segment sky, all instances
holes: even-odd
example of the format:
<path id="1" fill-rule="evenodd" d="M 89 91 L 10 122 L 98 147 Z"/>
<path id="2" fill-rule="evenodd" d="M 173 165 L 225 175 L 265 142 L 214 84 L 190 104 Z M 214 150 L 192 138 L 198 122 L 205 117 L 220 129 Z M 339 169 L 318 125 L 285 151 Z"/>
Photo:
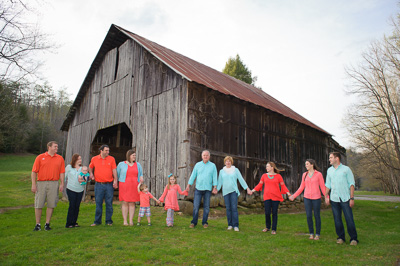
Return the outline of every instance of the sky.
<path id="1" fill-rule="evenodd" d="M 399 12 L 399 4 L 397 0 L 254 0 L 205 0 L 199 1 L 177 0 L 116 0 L 112 1 L 100 0 L 53 0 L 41 3 L 38 9 L 40 26 L 58 46 L 55 52 L 44 55 L 45 64 L 40 72 L 54 89 L 66 88 L 74 99 L 111 25 L 115 24 L 217 70 L 222 71 L 228 59 L 238 54 L 247 66 L 258 79 L 256 85 L 267 93 L 332 135 L 344 148 L 352 145 L 343 123 L 347 109 L 356 99 L 345 93 L 350 82 L 346 75 L 345 68 L 358 65 L 362 60 L 362 53 L 368 50 L 369 44 L 391 33 L 390 18 Z"/>

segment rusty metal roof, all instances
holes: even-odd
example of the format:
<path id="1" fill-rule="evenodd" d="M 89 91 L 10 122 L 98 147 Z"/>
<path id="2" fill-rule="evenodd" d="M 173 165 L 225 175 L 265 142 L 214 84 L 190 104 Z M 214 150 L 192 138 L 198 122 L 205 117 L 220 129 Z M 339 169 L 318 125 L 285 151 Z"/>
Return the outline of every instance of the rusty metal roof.
<path id="1" fill-rule="evenodd" d="M 84 85 L 92 80 L 87 80 L 90 76 L 94 76 L 94 65 L 101 63 L 102 55 L 107 52 L 105 46 L 113 46 L 127 39 L 123 37 L 120 33 L 134 40 L 142 46 L 153 55 L 173 70 L 189 81 L 198 83 L 217 91 L 257 105 L 268 109 L 275 112 L 330 135 L 332 135 L 298 114 L 288 107 L 266 93 L 262 90 L 207 66 L 180 54 L 115 25 L 112 25 L 95 60 L 92 65 L 77 97 L 62 127 L 62 130 L 68 130 L 69 124 L 74 114 L 73 108 L 77 102 L 79 94 L 85 92 Z M 112 36 L 119 41 L 110 40 Z M 93 71 L 92 75 L 88 75 Z"/>

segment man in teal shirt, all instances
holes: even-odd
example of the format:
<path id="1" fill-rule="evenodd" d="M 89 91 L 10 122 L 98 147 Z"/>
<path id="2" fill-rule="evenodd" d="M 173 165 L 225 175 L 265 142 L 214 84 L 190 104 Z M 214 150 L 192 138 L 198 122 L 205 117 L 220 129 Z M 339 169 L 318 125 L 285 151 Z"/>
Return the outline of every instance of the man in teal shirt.
<path id="1" fill-rule="evenodd" d="M 343 244 L 345 241 L 345 232 L 342 220 L 342 210 L 345 217 L 348 232 L 350 236 L 350 245 L 356 245 L 358 244 L 356 228 L 353 217 L 352 208 L 354 205 L 354 187 L 355 183 L 353 173 L 349 167 L 340 163 L 341 155 L 337 152 L 331 152 L 329 156 L 329 161 L 332 166 L 327 170 L 326 187 L 326 196 L 331 191 L 330 195 L 325 198 L 326 203 L 328 206 L 331 202 L 332 207 L 332 211 L 334 219 L 336 232 L 338 236 L 337 241 L 338 244 Z"/>
<path id="2" fill-rule="evenodd" d="M 195 166 L 193 170 L 187 186 L 186 190 L 189 191 L 190 187 L 196 179 L 196 186 L 194 194 L 194 198 L 193 219 L 191 222 L 190 228 L 194 228 L 198 222 L 198 215 L 200 204 L 203 198 L 203 217 L 202 224 L 204 228 L 208 228 L 208 219 L 210 202 L 211 192 L 215 194 L 217 193 L 216 187 L 217 185 L 217 169 L 214 163 L 209 161 L 210 157 L 210 152 L 205 149 L 202 153 L 202 161 L 198 162 Z"/>

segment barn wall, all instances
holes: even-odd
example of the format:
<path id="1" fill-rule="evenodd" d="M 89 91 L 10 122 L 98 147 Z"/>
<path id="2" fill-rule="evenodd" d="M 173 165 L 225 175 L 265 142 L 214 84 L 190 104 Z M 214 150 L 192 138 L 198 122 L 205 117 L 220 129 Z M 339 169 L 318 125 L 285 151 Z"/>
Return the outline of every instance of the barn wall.
<path id="1" fill-rule="evenodd" d="M 142 164 L 145 183 L 149 185 L 150 190 L 155 196 L 160 197 L 167 183 L 167 176 L 172 173 L 178 176 L 178 183 L 183 189 L 187 182 L 183 177 L 187 175 L 187 169 L 186 165 L 189 146 L 186 133 L 187 122 L 187 82 L 144 49 L 139 45 L 135 43 L 134 48 L 133 77 L 133 89 L 132 118 L 131 118 L 133 137 L 133 144 L 137 149 L 137 159 Z"/>
<path id="2" fill-rule="evenodd" d="M 268 110 L 209 89 L 201 85 L 190 83 L 188 94 L 189 109 L 188 114 L 188 128 L 190 144 L 190 170 L 192 170 L 195 163 L 201 160 L 200 152 L 204 149 L 209 149 L 212 155 L 211 159 L 217 166 L 218 170 L 223 167 L 223 158 L 228 155 L 233 156 L 235 166 L 238 167 L 250 187 L 254 187 L 259 181 L 262 174 L 266 172 L 265 165 L 267 161 L 274 161 L 280 168 L 285 170 L 282 174 L 286 184 L 292 192 L 297 189 L 301 182 L 300 176 L 305 170 L 304 163 L 307 158 L 314 158 L 322 167 L 325 173 L 328 165 L 328 153 L 334 149 L 338 149 L 344 153 L 331 139 L 328 135 Z"/>
<path id="3" fill-rule="evenodd" d="M 98 68 L 93 79 L 76 112 L 68 131 L 68 137 L 66 157 L 67 161 L 72 157 L 72 154 L 77 153 L 81 154 L 83 160 L 83 164 L 87 165 L 90 161 L 90 147 L 97 130 L 109 127 L 124 122 L 130 127 L 130 109 L 132 94 L 132 59 L 133 40 L 128 40 L 119 47 L 113 49 L 107 53 L 101 64 Z"/>

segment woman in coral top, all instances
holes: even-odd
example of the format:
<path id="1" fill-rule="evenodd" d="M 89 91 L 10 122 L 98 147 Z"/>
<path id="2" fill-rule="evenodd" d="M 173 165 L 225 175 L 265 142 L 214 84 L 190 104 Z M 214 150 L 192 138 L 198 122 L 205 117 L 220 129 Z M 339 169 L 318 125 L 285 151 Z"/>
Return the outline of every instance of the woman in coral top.
<path id="1" fill-rule="evenodd" d="M 264 184 L 264 196 L 263 194 L 265 212 L 266 228 L 261 231 L 266 232 L 270 231 L 271 227 L 271 209 L 272 211 L 272 227 L 271 234 L 275 235 L 277 229 L 278 211 L 279 203 L 283 201 L 282 194 L 286 193 L 289 197 L 291 195 L 288 190 L 284 183 L 282 176 L 279 174 L 281 170 L 277 169 L 276 165 L 272 162 L 268 162 L 266 166 L 267 173 L 262 175 L 261 179 L 259 183 L 252 191 L 261 191 Z"/>
<path id="2" fill-rule="evenodd" d="M 324 196 L 326 191 L 324 181 L 322 174 L 318 170 L 315 160 L 311 159 L 306 159 L 305 166 L 308 171 L 303 174 L 301 184 L 299 188 L 289 199 L 292 201 L 304 191 L 304 203 L 306 211 L 307 221 L 309 229 L 309 239 L 319 240 L 321 228 L 320 208 L 321 206 L 321 190 Z M 314 238 L 314 229 L 312 215 L 312 211 L 314 208 L 314 213 L 316 228 L 316 234 Z"/>
<path id="3" fill-rule="evenodd" d="M 177 197 L 177 193 L 181 194 L 182 195 L 188 196 L 188 192 L 186 190 L 182 191 L 180 187 L 176 182 L 176 178 L 174 175 L 170 174 L 168 177 L 168 185 L 166 186 L 164 191 L 162 195 L 159 199 L 160 202 L 164 202 L 164 198 L 165 200 L 165 207 L 164 207 L 167 212 L 167 214 L 166 223 L 168 227 L 172 227 L 174 222 L 174 213 L 175 211 L 179 211 L 179 206 Z"/>
<path id="4" fill-rule="evenodd" d="M 137 188 L 139 183 L 143 183 L 143 173 L 141 165 L 136 160 L 136 149 L 129 149 L 126 154 L 126 161 L 120 162 L 117 167 L 117 172 L 119 183 L 119 199 L 123 205 L 121 207 L 122 211 L 123 221 L 123 225 L 127 226 L 128 222 L 127 220 L 129 214 L 129 225 L 132 226 L 136 203 L 140 201 L 139 194 Z"/>

